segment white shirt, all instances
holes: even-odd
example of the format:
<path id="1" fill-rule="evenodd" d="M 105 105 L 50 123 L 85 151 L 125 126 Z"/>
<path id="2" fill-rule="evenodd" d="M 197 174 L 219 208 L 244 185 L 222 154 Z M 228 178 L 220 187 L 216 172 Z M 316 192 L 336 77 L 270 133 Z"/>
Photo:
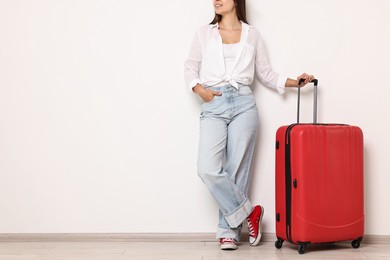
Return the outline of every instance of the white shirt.
<path id="1" fill-rule="evenodd" d="M 226 70 L 223 49 L 222 37 L 220 35 L 218 28 L 218 24 L 210 25 L 206 25 L 199 28 L 194 37 L 189 55 L 184 65 L 185 69 L 185 82 L 190 90 L 199 83 L 206 87 L 216 86 L 224 82 L 228 82 L 234 87 L 238 89 L 238 83 L 245 85 L 251 85 L 254 79 L 254 75 L 256 74 L 261 83 L 266 86 L 277 90 L 280 94 L 284 94 L 287 77 L 281 76 L 273 71 L 269 63 L 266 51 L 258 30 L 247 24 L 242 22 L 242 28 L 241 37 L 238 46 L 238 51 L 235 58 L 233 68 L 231 74 L 226 74 Z"/>

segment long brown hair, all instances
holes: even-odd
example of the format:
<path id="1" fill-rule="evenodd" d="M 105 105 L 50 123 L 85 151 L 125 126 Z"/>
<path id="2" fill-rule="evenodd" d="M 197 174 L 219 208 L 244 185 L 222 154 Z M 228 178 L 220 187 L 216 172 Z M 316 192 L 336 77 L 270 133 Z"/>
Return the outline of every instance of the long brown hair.
<path id="1" fill-rule="evenodd" d="M 234 0 L 236 11 L 237 16 L 239 20 L 243 22 L 248 24 L 246 14 L 246 7 L 245 0 Z M 209 24 L 215 24 L 221 21 L 222 17 L 222 16 L 216 13 L 215 14 L 213 21 Z"/>

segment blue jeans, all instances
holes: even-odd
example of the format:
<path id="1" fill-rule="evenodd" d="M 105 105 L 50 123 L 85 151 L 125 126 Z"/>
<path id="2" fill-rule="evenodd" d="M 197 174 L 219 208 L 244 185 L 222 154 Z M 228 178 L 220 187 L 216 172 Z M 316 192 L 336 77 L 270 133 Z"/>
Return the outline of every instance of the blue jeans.
<path id="1" fill-rule="evenodd" d="M 200 118 L 200 135 L 198 159 L 198 173 L 200 177 L 206 185 L 219 207 L 219 223 L 217 233 L 217 238 L 232 238 L 239 241 L 241 232 L 242 223 L 252 211 L 252 205 L 247 196 L 248 188 L 248 182 L 256 140 L 257 132 L 259 123 L 257 107 L 251 89 L 247 86 L 240 85 L 238 90 L 230 85 L 220 87 L 211 87 L 212 90 L 221 92 L 222 96 L 215 96 L 211 102 L 202 102 L 202 110 Z"/>

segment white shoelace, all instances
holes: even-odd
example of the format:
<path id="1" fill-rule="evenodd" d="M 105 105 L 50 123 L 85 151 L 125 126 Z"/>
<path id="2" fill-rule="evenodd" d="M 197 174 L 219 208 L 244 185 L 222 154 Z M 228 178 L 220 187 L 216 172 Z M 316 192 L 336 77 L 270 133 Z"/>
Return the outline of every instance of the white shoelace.
<path id="1" fill-rule="evenodd" d="M 255 231 L 252 225 L 251 221 L 246 222 L 248 223 L 248 226 L 249 234 L 252 238 L 253 237 L 255 236 Z"/>

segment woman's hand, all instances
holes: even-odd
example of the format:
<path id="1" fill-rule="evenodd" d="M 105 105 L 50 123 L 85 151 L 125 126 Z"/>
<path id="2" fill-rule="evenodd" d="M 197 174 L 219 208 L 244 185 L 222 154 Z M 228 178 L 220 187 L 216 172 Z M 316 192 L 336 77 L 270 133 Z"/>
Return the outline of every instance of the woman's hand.
<path id="1" fill-rule="evenodd" d="M 303 79 L 304 80 L 302 84 L 300 86 L 302 87 L 306 85 L 306 84 L 311 82 L 311 81 L 316 78 L 312 75 L 309 75 L 305 73 L 303 73 L 303 74 L 297 77 L 298 84 L 301 79 Z"/>
<path id="2" fill-rule="evenodd" d="M 299 87 L 299 82 L 302 78 L 304 80 L 302 84 L 300 86 L 302 87 L 306 85 L 306 84 L 311 82 L 311 81 L 316 78 L 312 75 L 310 75 L 308 74 L 304 73 L 296 78 L 298 79 L 296 80 L 288 78 L 285 85 L 287 87 Z"/>
<path id="3" fill-rule="evenodd" d="M 204 102 L 209 102 L 213 100 L 214 98 L 214 96 L 221 96 L 222 94 L 221 92 L 217 92 L 209 89 L 204 88 L 202 85 L 198 84 L 193 88 L 193 91 L 201 97 Z"/>

